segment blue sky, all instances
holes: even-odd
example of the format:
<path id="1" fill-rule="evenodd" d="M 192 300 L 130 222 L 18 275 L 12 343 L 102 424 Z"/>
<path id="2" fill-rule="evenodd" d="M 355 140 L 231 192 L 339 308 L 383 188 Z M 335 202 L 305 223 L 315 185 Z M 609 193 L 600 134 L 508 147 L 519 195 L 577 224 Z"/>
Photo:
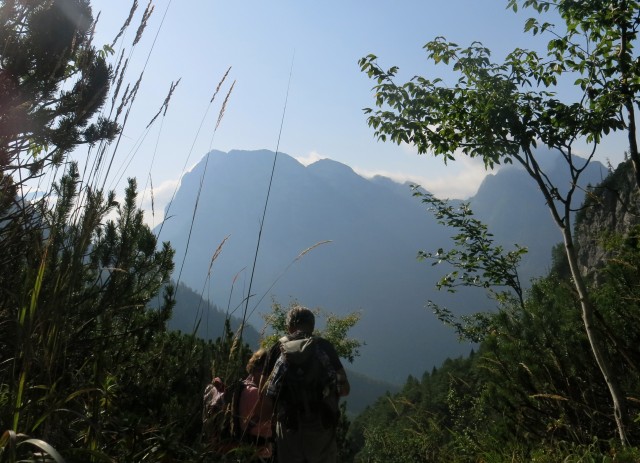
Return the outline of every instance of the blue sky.
<path id="1" fill-rule="evenodd" d="M 465 198 L 475 193 L 486 172 L 480 164 L 463 159 L 445 167 L 440 159 L 416 155 L 412 147 L 376 142 L 362 109 L 373 105 L 372 82 L 358 69 L 357 60 L 372 52 L 383 66 L 399 65 L 403 79 L 418 74 L 432 77 L 442 76 L 446 69 L 428 64 L 421 46 L 439 35 L 464 46 L 477 39 L 490 49 L 497 60 L 516 47 L 540 48 L 544 43 L 523 32 L 524 21 L 534 14 L 530 11 L 515 12 L 506 9 L 507 0 L 452 0 L 444 1 L 410 0 L 364 0 L 309 2 L 297 0 L 258 1 L 182 0 L 154 0 L 155 9 L 141 43 L 131 52 L 129 78 L 133 81 L 146 63 L 142 86 L 117 153 L 116 162 L 129 165 L 121 178 L 136 176 L 142 186 L 151 172 L 157 207 L 170 195 L 181 175 L 211 149 L 276 149 L 290 74 L 291 82 L 278 150 L 307 163 L 319 158 L 330 158 L 348 165 L 364 176 L 380 174 L 396 179 L 417 182 L 442 197 Z M 130 11 L 130 0 L 91 0 L 95 14 L 101 12 L 95 44 L 109 43 Z M 157 122 L 145 136 L 145 126 L 161 105 L 172 81 L 181 80 L 165 118 Z M 619 136 L 602 148 L 599 160 L 620 162 L 625 145 Z M 232 81 L 236 82 L 219 129 L 213 134 L 221 103 Z M 228 80 L 212 106 L 208 103 L 220 79 L 231 65 Z M 143 0 L 123 44 L 129 45 L 147 1 Z"/>

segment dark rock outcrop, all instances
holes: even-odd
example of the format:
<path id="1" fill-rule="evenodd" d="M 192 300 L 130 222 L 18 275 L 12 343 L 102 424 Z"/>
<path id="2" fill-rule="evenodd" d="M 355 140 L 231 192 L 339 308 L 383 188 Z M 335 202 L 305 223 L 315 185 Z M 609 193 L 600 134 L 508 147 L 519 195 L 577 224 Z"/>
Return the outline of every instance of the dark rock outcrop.
<path id="1" fill-rule="evenodd" d="M 640 225 L 640 191 L 636 184 L 631 163 L 627 162 L 619 165 L 613 173 L 599 185 L 590 189 L 583 206 L 576 216 L 576 221 L 574 237 L 576 246 L 578 250 L 578 260 L 582 273 L 597 280 L 597 272 L 611 256 L 611 252 L 607 247 L 607 240 L 613 236 L 625 235 L 635 226 Z"/>

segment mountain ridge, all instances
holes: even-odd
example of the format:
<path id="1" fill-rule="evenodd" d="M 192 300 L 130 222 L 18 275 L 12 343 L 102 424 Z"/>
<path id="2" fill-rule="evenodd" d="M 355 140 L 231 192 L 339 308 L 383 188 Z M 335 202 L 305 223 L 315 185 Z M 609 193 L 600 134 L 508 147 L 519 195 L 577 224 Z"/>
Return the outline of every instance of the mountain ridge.
<path id="1" fill-rule="evenodd" d="M 164 226 L 162 239 L 171 241 L 179 256 L 183 254 L 198 186 L 203 181 L 202 192 L 182 279 L 190 286 L 200 288 L 206 283 L 218 305 L 236 307 L 247 296 L 260 225 L 263 229 L 249 301 L 250 323 L 260 324 L 259 314 L 268 312 L 272 300 L 285 304 L 293 300 L 310 307 L 320 307 L 340 315 L 359 310 L 362 318 L 351 334 L 366 342 L 353 369 L 374 378 L 398 384 L 410 374 L 418 375 L 440 364 L 445 358 L 468 354 L 473 346 L 459 343 L 453 333 L 424 308 L 428 299 L 445 306 L 453 305 L 459 314 L 491 309 L 491 303 L 481 294 L 468 290 L 452 296 L 435 290 L 435 282 L 447 269 L 416 261 L 418 251 L 449 247 L 452 231 L 440 226 L 419 199 L 413 198 L 408 184 L 402 185 L 383 177 L 367 179 L 337 161 L 321 160 L 306 167 L 285 153 L 278 153 L 270 196 L 263 222 L 262 215 L 275 154 L 267 150 L 250 151 L 232 150 L 227 153 L 216 151 L 207 154 L 182 180 L 169 214 L 174 215 Z M 518 242 L 534 250 L 535 262 L 526 269 L 527 277 L 543 274 L 550 259 L 551 246 L 558 242 L 559 235 L 535 188 L 522 190 L 523 177 L 515 171 L 505 169 L 489 175 L 470 202 L 478 218 L 486 221 L 499 243 L 510 249 Z M 531 211 L 534 228 L 522 231 L 508 225 L 518 217 L 526 218 Z M 226 236 L 227 240 L 208 273 L 211 256 Z"/>

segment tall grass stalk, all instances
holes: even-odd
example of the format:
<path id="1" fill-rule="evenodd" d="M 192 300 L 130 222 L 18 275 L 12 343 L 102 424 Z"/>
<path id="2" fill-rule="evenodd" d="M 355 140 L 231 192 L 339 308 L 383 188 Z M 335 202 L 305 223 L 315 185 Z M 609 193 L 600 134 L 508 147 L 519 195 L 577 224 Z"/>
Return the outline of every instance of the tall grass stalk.
<path id="1" fill-rule="evenodd" d="M 206 288 L 210 281 L 214 262 L 215 262 L 221 253 L 224 246 L 230 236 L 231 235 L 227 235 L 218 246 L 211 257 L 208 269 L 207 276 L 200 293 L 200 297 L 198 305 L 194 319 L 194 326 L 192 332 L 193 335 L 195 335 L 202 320 L 202 314 L 200 310 L 203 305 L 204 299 L 204 293 Z M 207 336 L 208 334 L 208 322 L 209 312 L 207 312 Z M 222 330 L 221 336 L 224 337 L 224 330 Z"/>
<path id="2" fill-rule="evenodd" d="M 204 112 L 197 130 L 194 137 L 190 148 L 188 152 L 181 172 L 185 173 L 189 160 L 194 149 L 195 145 L 211 107 L 220 88 L 226 79 L 232 67 L 229 67 L 218 84 Z M 166 220 L 170 217 L 169 213 L 177 192 L 178 184 L 174 189 L 171 197 L 165 209 L 166 212 L 157 234 L 158 239 L 160 238 Z"/>
<path id="3" fill-rule="evenodd" d="M 240 333 L 240 339 L 242 337 L 244 326 L 247 322 L 248 310 L 248 306 L 252 288 L 255 272 L 266 215 L 268 205 L 272 186 L 279 149 L 284 124 L 292 76 L 293 74 L 294 55 L 292 59 L 285 97 L 280 125 L 272 167 L 265 199 L 264 207 L 257 238 L 255 252 L 247 292 L 245 299 L 245 306 L 243 312 Z"/>
<path id="4" fill-rule="evenodd" d="M 270 286 L 264 291 L 262 296 L 257 300 L 248 316 L 250 318 L 257 309 L 259 305 L 283 276 L 287 273 L 290 268 L 307 254 L 313 250 L 319 247 L 332 242 L 332 240 L 325 240 L 317 243 L 305 249 L 298 254 L 281 272 L 272 282 Z"/>
<path id="5" fill-rule="evenodd" d="M 0 462 L 5 463 L 15 463 L 27 461 L 31 461 L 35 462 L 39 461 L 46 462 L 65 463 L 64 458 L 49 444 L 39 439 L 30 438 L 23 434 L 19 434 L 13 431 L 6 431 L 0 438 Z M 19 456 L 19 451 L 22 447 L 35 448 L 36 452 L 30 452 L 32 456 L 29 460 L 25 460 L 24 457 Z M 30 453 L 25 450 L 24 454 L 27 455 Z"/>
<path id="6" fill-rule="evenodd" d="M 180 284 L 181 277 L 188 253 L 191 238 L 194 225 L 202 191 L 206 175 L 209 158 L 209 154 L 207 153 L 202 174 L 200 178 L 199 185 L 195 200 L 190 224 L 184 251 L 183 257 L 178 275 L 176 284 Z M 211 138 L 210 149 L 216 132 L 224 115 L 227 103 L 235 85 L 235 80 L 229 89 L 219 112 L 218 118 Z M 212 104 L 220 87 L 226 78 L 229 71 L 227 71 L 220 82 L 211 100 Z"/>
<path id="7" fill-rule="evenodd" d="M 31 292 L 30 303 L 28 307 L 24 306 L 19 312 L 19 318 L 18 322 L 20 330 L 20 340 L 23 346 L 20 352 L 16 352 L 16 356 L 20 363 L 16 365 L 20 370 L 18 388 L 15 400 L 13 418 L 13 431 L 17 431 L 19 428 L 21 412 L 23 405 L 24 392 L 28 374 L 28 370 L 31 363 L 30 356 L 33 351 L 31 341 L 34 335 L 35 321 L 36 312 L 46 266 L 47 258 L 48 246 L 45 246 L 44 253 L 41 260 L 35 280 L 34 286 Z"/>

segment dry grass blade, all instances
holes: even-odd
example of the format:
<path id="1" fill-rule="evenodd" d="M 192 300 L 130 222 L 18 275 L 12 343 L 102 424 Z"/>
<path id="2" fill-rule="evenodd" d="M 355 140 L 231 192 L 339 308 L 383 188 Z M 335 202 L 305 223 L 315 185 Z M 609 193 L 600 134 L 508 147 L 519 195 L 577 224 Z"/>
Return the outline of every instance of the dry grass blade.
<path id="1" fill-rule="evenodd" d="M 325 240 L 317 243 L 305 249 L 298 254 L 276 278 L 269 287 L 263 294 L 257 302 L 251 311 L 248 316 L 250 317 L 255 311 L 259 305 L 270 291 L 285 274 L 289 269 L 292 265 L 298 261 L 307 254 L 318 247 L 332 242 L 332 240 Z"/>
<path id="2" fill-rule="evenodd" d="M 317 243 L 307 248 L 300 253 L 294 260 L 294 262 L 300 259 L 305 255 L 314 249 L 322 245 L 333 242 L 331 241 L 333 240 L 325 240 Z"/>
<path id="3" fill-rule="evenodd" d="M 107 168 L 103 178 L 103 182 L 101 187 L 103 190 L 109 177 L 114 160 L 119 147 L 120 141 L 129 116 L 130 111 L 141 84 L 144 73 L 144 70 L 140 75 L 133 88 L 129 94 L 123 95 L 122 102 L 118 109 L 115 119 L 116 121 L 119 117 L 122 109 L 127 105 L 129 105 L 125 113 L 124 119 L 121 125 L 121 128 L 118 139 L 114 148 Z M 124 175 L 124 172 L 128 166 L 128 164 L 122 164 L 114 177 L 118 177 L 118 173 L 122 171 L 120 178 Z M 98 173 L 96 169 L 96 178 L 98 177 Z"/>
<path id="4" fill-rule="evenodd" d="M 213 264 L 220 254 L 224 245 L 230 236 L 231 235 L 227 235 L 218 246 L 214 252 L 214 253 L 210 261 L 210 262 L 207 275 L 209 277 L 211 273 L 211 271 Z"/>
<path id="5" fill-rule="evenodd" d="M 395 400 L 390 397 L 386 397 L 389 403 L 397 416 L 400 416 L 400 413 L 394 401 Z"/>
<path id="6" fill-rule="evenodd" d="M 17 443 L 17 435 L 15 431 L 11 430 L 5 431 L 0 439 L 0 449 L 4 449 L 8 448 L 14 451 Z"/>
<path id="7" fill-rule="evenodd" d="M 127 105 L 131 106 L 135 100 L 138 91 L 144 74 L 142 71 L 134 85 L 133 89 L 130 91 L 128 95 L 123 96 L 123 101 L 121 107 L 127 106 Z"/>
<path id="8" fill-rule="evenodd" d="M 240 344 L 241 334 L 241 332 L 234 335 L 232 344 L 229 352 L 229 356 L 228 359 L 231 364 L 232 362 Z M 241 331 L 243 324 L 242 322 L 241 324 L 241 328 L 237 331 Z"/>
<path id="9" fill-rule="evenodd" d="M 137 31 L 136 36 L 133 42 L 133 47 L 137 44 L 141 38 L 145 29 L 149 18 L 153 12 L 154 8 L 155 8 L 151 0 L 150 0 L 144 13 Z"/>
<path id="10" fill-rule="evenodd" d="M 231 69 L 231 65 L 227 70 L 223 76 L 223 77 L 221 80 L 218 84 L 214 93 L 211 99 L 210 98 L 210 103 L 213 103 L 222 85 L 226 79 Z"/>
<path id="11" fill-rule="evenodd" d="M 154 195 L 152 179 L 151 175 L 149 173 L 150 188 L 151 208 L 152 215 L 152 219 L 156 218 L 155 217 L 154 197 Z"/>
<path id="12" fill-rule="evenodd" d="M 234 275 L 234 278 L 232 280 L 232 289 L 237 279 L 241 273 L 245 270 L 246 270 L 246 266 L 244 267 Z"/>
<path id="13" fill-rule="evenodd" d="M 123 82 L 125 74 L 128 64 L 128 57 L 122 66 L 122 60 L 124 56 L 124 49 L 121 53 L 116 70 L 113 76 L 117 76 L 117 82 L 113 93 L 111 105 L 110 112 L 112 112 Z M 120 109 L 117 111 L 119 112 L 122 110 Z"/>
<path id="14" fill-rule="evenodd" d="M 130 86 L 130 83 L 128 83 L 124 91 L 122 98 L 118 107 L 116 110 L 116 114 L 115 119 L 118 119 L 124 108 L 128 99 L 128 95 Z M 125 66 L 126 68 L 126 64 L 125 62 Z M 124 68 L 123 71 L 124 73 Z"/>
<path id="15" fill-rule="evenodd" d="M 239 271 L 235 274 L 232 280 L 231 287 L 228 300 L 226 313 L 227 317 L 230 315 L 230 307 L 233 294 L 235 286 L 235 284 L 240 274 L 246 270 L 246 266 Z"/>
<path id="16" fill-rule="evenodd" d="M 90 27 L 88 31 L 88 35 L 90 42 L 94 43 L 93 42 L 95 38 L 95 30 L 101 14 L 101 12 L 99 12 L 96 16 Z"/>
<path id="17" fill-rule="evenodd" d="M 49 444 L 43 440 L 30 438 L 23 441 L 18 445 L 28 444 L 40 449 L 43 452 L 34 453 L 34 457 L 36 457 L 36 461 L 51 461 L 47 456 L 51 457 L 57 463 L 65 463 L 64 458 Z"/>
<path id="18" fill-rule="evenodd" d="M 227 71 L 219 83 L 213 96 L 205 111 L 198 128 L 190 149 L 187 155 L 183 166 L 182 170 L 183 174 L 189 162 L 190 157 L 192 153 L 201 130 L 204 124 L 207 115 L 214 99 L 222 84 L 225 80 L 231 68 L 230 66 Z M 176 186 L 166 208 L 167 214 L 171 207 L 174 199 L 177 192 L 178 186 Z M 163 229 L 164 224 L 169 216 L 167 216 L 162 222 L 160 226 L 160 230 L 158 232 L 158 237 L 159 237 Z M 198 199 L 196 199 L 196 205 L 194 209 L 194 215 L 197 208 Z M 205 165 L 205 173 L 208 160 L 208 156 L 207 155 Z M 213 141 L 213 134 L 212 139 Z M 202 186 L 202 179 L 201 184 Z"/>
<path id="19" fill-rule="evenodd" d="M 519 362 L 519 365 L 523 367 L 527 372 L 530 376 L 533 376 L 533 374 L 527 365 L 522 362 Z"/>
<path id="20" fill-rule="evenodd" d="M 176 87 L 177 87 L 181 80 L 179 78 L 177 82 L 172 82 L 168 93 L 163 103 L 158 111 L 149 123 L 147 124 L 146 129 L 148 129 L 159 116 L 162 112 L 163 117 L 165 116 L 168 109 L 169 103 Z"/>
<path id="21" fill-rule="evenodd" d="M 134 0 L 128 16 L 123 25 L 114 39 L 111 45 L 113 47 L 117 41 L 122 35 L 126 29 L 127 29 L 131 22 L 134 14 L 138 7 L 138 0 Z"/>
<path id="22" fill-rule="evenodd" d="M 236 82 L 234 81 L 231 86 L 226 96 L 220 111 L 217 122 L 215 127 L 214 132 L 217 131 L 218 128 L 224 115 L 229 98 L 232 92 Z"/>

